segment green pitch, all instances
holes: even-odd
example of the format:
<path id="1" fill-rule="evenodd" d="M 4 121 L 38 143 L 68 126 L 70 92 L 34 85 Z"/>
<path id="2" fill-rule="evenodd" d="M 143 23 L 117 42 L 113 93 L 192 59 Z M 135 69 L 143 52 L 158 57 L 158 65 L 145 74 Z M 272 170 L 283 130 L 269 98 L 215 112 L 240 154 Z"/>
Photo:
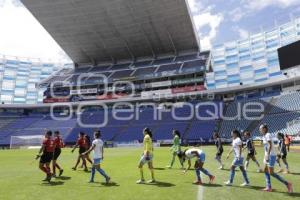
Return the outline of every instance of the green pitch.
<path id="1" fill-rule="evenodd" d="M 283 175 L 286 179 L 294 183 L 294 194 L 289 196 L 286 192 L 286 188 L 276 180 L 272 179 L 274 193 L 264 193 L 259 190 L 265 186 L 264 173 L 256 173 L 256 169 L 253 162 L 250 162 L 250 166 L 248 175 L 250 179 L 252 187 L 242 188 L 238 186 L 243 182 L 241 173 L 237 172 L 233 187 L 227 187 L 223 185 L 223 182 L 228 180 L 229 174 L 228 168 L 233 158 L 230 158 L 226 163 L 226 170 L 217 170 L 218 166 L 214 159 L 215 151 L 215 147 L 205 147 L 201 148 L 206 152 L 206 162 L 204 167 L 217 177 L 214 185 L 204 185 L 203 187 L 191 185 L 195 178 L 194 171 L 189 171 L 185 176 L 179 168 L 178 159 L 176 162 L 173 169 L 169 170 L 164 167 L 169 164 L 171 156 L 168 148 L 156 148 L 155 151 L 154 163 L 156 176 L 158 183 L 149 185 L 138 185 L 134 183 L 139 179 L 139 173 L 137 166 L 142 150 L 135 148 L 127 148 L 105 149 L 105 158 L 102 166 L 112 179 L 113 183 L 107 186 L 103 184 L 104 180 L 100 174 L 96 174 L 95 183 L 91 184 L 88 181 L 91 174 L 84 172 L 80 169 L 77 171 L 70 170 L 74 164 L 77 153 L 72 154 L 69 149 L 64 149 L 59 161 L 65 171 L 63 177 L 59 179 L 53 179 L 52 184 L 43 183 L 44 174 L 37 167 L 38 163 L 33 161 L 36 154 L 37 150 L 6 150 L 0 151 L 0 200 L 7 200 L 78 200 L 86 199 L 109 200 L 190 200 L 200 198 L 203 194 L 203 199 L 224 199 L 228 200 L 245 199 L 257 200 L 262 199 L 266 200 L 281 199 L 287 200 L 300 198 L 300 158 L 299 153 L 293 152 L 288 155 L 288 159 L 292 174 L 287 175 Z M 145 179 L 150 178 L 150 172 L 145 167 Z M 258 157 L 262 161 L 262 149 L 258 148 Z M 203 176 L 203 182 L 207 182 L 208 178 Z"/>

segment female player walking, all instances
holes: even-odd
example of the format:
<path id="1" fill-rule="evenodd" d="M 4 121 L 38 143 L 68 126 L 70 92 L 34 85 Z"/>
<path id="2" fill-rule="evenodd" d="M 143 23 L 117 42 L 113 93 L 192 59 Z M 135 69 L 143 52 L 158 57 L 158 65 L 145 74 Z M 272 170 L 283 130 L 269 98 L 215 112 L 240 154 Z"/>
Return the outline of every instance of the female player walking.
<path id="1" fill-rule="evenodd" d="M 180 132 L 177 130 L 173 130 L 173 133 L 172 133 L 174 137 L 173 140 L 173 144 L 171 148 L 172 155 L 172 159 L 171 160 L 170 165 L 169 165 L 166 167 L 170 169 L 172 168 L 175 161 L 176 156 L 178 156 L 180 162 L 182 170 L 184 168 L 182 163 L 181 160 L 178 155 L 181 151 L 180 138 Z"/>
<path id="2" fill-rule="evenodd" d="M 243 186 L 249 186 L 250 183 L 248 178 L 246 170 L 244 168 L 243 163 L 244 159 L 242 155 L 242 146 L 243 144 L 241 138 L 240 132 L 237 130 L 233 130 L 231 134 L 232 136 L 233 141 L 232 144 L 232 148 L 229 153 L 228 152 L 227 159 L 228 159 L 231 153 L 234 152 L 234 158 L 230 171 L 230 177 L 228 181 L 224 183 L 226 184 L 224 185 L 230 186 L 232 185 L 234 180 L 235 172 L 236 167 L 239 167 L 242 173 L 244 179 L 244 183 L 240 185 Z"/>
<path id="3" fill-rule="evenodd" d="M 140 180 L 139 180 L 135 183 L 140 184 L 141 184 L 145 183 L 144 175 L 143 171 L 143 167 L 147 162 L 148 164 L 148 166 L 151 173 L 151 178 L 153 178 L 146 183 L 150 183 L 155 183 L 154 171 L 153 164 L 153 150 L 152 137 L 152 133 L 150 129 L 149 128 L 145 128 L 143 131 L 144 138 L 143 141 L 144 150 L 138 166 L 138 167 L 140 171 Z"/>
<path id="4" fill-rule="evenodd" d="M 274 168 L 276 160 L 276 157 L 274 144 L 272 136 L 268 131 L 268 126 L 265 124 L 264 124 L 259 127 L 260 133 L 261 133 L 263 137 L 263 141 L 265 153 L 264 159 L 265 169 L 264 167 L 266 182 L 266 188 L 262 190 L 268 192 L 272 192 L 271 177 L 272 176 L 273 177 L 282 183 L 287 187 L 289 193 L 292 193 L 293 191 L 292 184 L 287 181 L 282 177 L 278 175 L 278 174 L 274 172 Z"/>

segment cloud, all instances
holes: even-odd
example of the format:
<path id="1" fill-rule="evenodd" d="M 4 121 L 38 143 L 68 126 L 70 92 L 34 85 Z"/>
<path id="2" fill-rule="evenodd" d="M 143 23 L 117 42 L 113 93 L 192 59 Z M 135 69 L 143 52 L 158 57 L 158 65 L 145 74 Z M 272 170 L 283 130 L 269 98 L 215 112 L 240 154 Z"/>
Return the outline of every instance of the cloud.
<path id="1" fill-rule="evenodd" d="M 0 36 L 0 54 L 16 56 L 23 57 L 40 58 L 44 61 L 59 61 L 61 60 L 69 62 L 69 58 L 64 54 L 62 54 L 63 50 L 59 46 L 48 33 L 39 23 L 25 7 L 17 0 L 8 0 L 4 1 L 3 0 L 3 5 L 0 9 L 0 25 L 1 29 Z"/>
<path id="2" fill-rule="evenodd" d="M 239 34 L 239 39 L 244 39 L 248 38 L 250 34 L 249 33 L 248 31 L 244 29 L 237 26 L 235 26 L 231 29 L 234 31 L 238 32 Z"/>
<path id="3" fill-rule="evenodd" d="M 204 49 L 210 49 L 212 45 L 211 46 L 212 41 L 217 35 L 218 29 L 220 25 L 223 20 L 223 15 L 221 14 L 213 14 L 210 12 L 204 12 L 206 13 L 201 13 L 197 15 L 194 16 L 194 20 L 196 28 L 198 31 L 200 36 L 201 48 Z M 206 27 L 209 26 L 209 30 L 208 33 L 204 33 L 207 31 L 201 32 L 202 27 L 203 28 Z"/>
<path id="4" fill-rule="evenodd" d="M 272 6 L 278 7 L 281 8 L 286 8 L 291 6 L 298 5 L 300 4 L 300 1 L 298 0 L 262 0 L 243 0 L 243 2 L 245 6 L 245 8 L 253 10 L 261 10 L 267 7 Z"/>
<path id="5" fill-rule="evenodd" d="M 194 23 L 196 27 L 195 27 L 200 37 L 201 49 L 204 50 L 209 49 L 211 48 L 213 39 L 217 36 L 218 29 L 220 25 L 223 20 L 223 14 L 219 13 L 215 14 L 212 11 L 215 5 L 205 6 L 198 0 L 188 0 L 189 5 L 191 9 L 193 16 Z"/>

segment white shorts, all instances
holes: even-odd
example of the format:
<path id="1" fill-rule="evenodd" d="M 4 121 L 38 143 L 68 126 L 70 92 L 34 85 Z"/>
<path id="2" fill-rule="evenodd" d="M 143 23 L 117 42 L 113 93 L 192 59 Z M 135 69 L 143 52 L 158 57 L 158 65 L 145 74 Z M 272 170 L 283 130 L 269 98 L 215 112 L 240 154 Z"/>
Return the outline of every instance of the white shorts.
<path id="1" fill-rule="evenodd" d="M 147 157 L 144 155 L 142 155 L 140 161 L 140 163 L 145 164 L 153 160 L 153 155 L 149 155 L 149 157 Z"/>

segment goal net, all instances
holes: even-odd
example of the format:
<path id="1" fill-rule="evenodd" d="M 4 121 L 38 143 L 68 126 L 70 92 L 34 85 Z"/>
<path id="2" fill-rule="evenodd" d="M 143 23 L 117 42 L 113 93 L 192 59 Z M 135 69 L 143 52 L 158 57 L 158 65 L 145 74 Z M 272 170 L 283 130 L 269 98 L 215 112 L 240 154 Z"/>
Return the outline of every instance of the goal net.
<path id="1" fill-rule="evenodd" d="M 44 138 L 44 135 L 31 135 L 27 136 L 29 135 L 25 136 L 11 136 L 10 145 L 10 149 L 28 148 L 37 148 L 41 147 L 41 144 Z"/>

